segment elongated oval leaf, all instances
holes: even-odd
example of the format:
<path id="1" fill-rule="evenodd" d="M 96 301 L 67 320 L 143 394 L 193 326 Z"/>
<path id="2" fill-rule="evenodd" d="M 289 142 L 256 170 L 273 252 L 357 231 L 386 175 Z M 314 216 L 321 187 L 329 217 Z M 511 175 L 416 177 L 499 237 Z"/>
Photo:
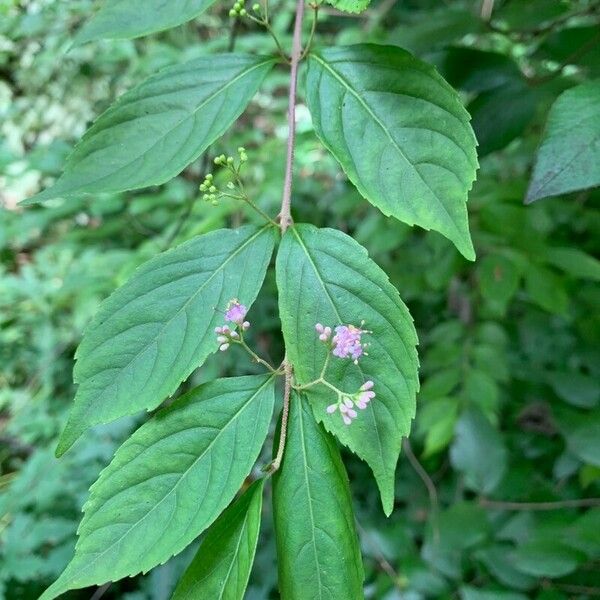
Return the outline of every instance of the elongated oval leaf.
<path id="1" fill-rule="evenodd" d="M 476 143 L 467 112 L 461 104 L 458 95 L 433 68 L 402 49 L 392 46 L 358 45 L 344 48 L 332 48 L 310 55 L 306 86 L 308 103 L 316 133 L 338 160 L 350 179 L 364 196 L 387 215 L 391 215 L 409 224 L 439 231 L 453 242 L 467 259 L 475 259 L 469 232 L 466 206 L 467 194 L 473 183 L 477 166 Z"/>
<path id="2" fill-rule="evenodd" d="M 78 533 L 79 537 L 74 557 L 62 575 L 42 596 L 42 600 L 49 600 L 66 591 L 115 580 L 149 570 L 179 552 L 212 523 L 232 499 L 255 462 L 267 434 L 274 403 L 273 379 L 265 375 L 216 380 L 193 390 L 159 413 L 134 433 L 117 452 L 113 460 L 93 486 Z"/>
<path id="3" fill-rule="evenodd" d="M 176 390 L 177 386 L 217 348 L 214 327 L 223 323 L 223 311 L 230 299 L 236 298 L 247 306 L 251 305 L 260 290 L 273 249 L 275 233 L 272 229 L 246 226 L 236 230 L 220 230 L 198 237 L 156 257 L 138 269 L 129 281 L 106 300 L 88 329 L 78 350 L 74 378 L 79 385 L 70 417 L 57 449 L 59 455 L 65 452 L 89 426 L 110 421 L 146 409 L 153 409 Z"/>
<path id="4" fill-rule="evenodd" d="M 323 385 L 312 386 L 306 392 L 313 405 L 316 417 L 347 446 L 371 466 L 380 488 L 384 510 L 388 514 L 392 512 L 394 495 L 394 475 L 403 436 L 408 435 L 415 412 L 415 399 L 418 383 L 417 337 L 410 314 L 384 272 L 368 256 L 366 250 L 348 236 L 338 231 L 303 224 L 290 229 L 284 237 L 277 258 L 277 280 L 281 321 L 288 354 L 299 384 L 306 384 L 318 379 L 328 351 L 315 332 L 315 324 L 319 323 L 333 327 L 342 324 L 359 326 L 364 319 L 364 328 L 373 331 L 364 338 L 369 342 L 368 355 L 361 358 L 358 365 L 332 356 L 326 374 L 327 381 L 352 394 L 367 380 L 373 380 L 377 396 L 349 427 L 344 425 L 338 412 L 332 415 L 326 413 L 326 406 L 337 401 L 336 393 Z"/>
<path id="5" fill-rule="evenodd" d="M 196 600 L 202 598 L 211 599 L 242 600 L 246 589 L 256 549 L 260 527 L 264 479 L 257 481 L 233 504 L 224 512 L 208 531 L 197 554 L 180 581 L 171 600 Z"/>
<path id="6" fill-rule="evenodd" d="M 315 420 L 304 398 L 295 394 L 291 401 L 286 447 L 281 468 L 274 476 L 273 491 L 273 510 L 277 545 L 279 585 L 282 600 L 346 599 L 358 600 L 364 597 L 362 586 L 364 575 L 355 526 L 347 476 L 337 448 L 333 440 Z"/>
<path id="7" fill-rule="evenodd" d="M 530 203 L 541 198 L 553 196 L 600 185 L 600 103 L 600 81 L 592 81 L 580 85 L 561 94 L 551 108 L 542 140 L 537 156 L 530 185 L 527 193 L 526 202 Z"/>
<path id="8" fill-rule="evenodd" d="M 213 142 L 220 137 L 243 111 L 274 63 L 274 59 L 240 54 L 226 54 L 201 58 L 165 69 L 125 94 L 95 122 L 69 157 L 63 174 L 53 186 L 24 202 L 29 204 L 56 197 L 96 192 L 118 192 L 164 183 L 176 175 L 199 156 Z"/>
<path id="9" fill-rule="evenodd" d="M 196 17 L 214 4 L 215 0 L 159 0 L 104 0 L 102 7 L 84 26 L 78 33 L 74 43 L 79 44 L 98 39 L 107 38 L 134 38 L 171 28 L 184 23 Z"/>

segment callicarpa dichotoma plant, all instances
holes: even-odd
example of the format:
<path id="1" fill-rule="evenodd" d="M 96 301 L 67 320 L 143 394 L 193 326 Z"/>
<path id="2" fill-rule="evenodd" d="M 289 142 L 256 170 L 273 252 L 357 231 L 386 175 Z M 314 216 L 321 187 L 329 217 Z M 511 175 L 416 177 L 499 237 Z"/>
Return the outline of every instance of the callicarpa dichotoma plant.
<path id="1" fill-rule="evenodd" d="M 155 414 L 124 443 L 89 492 L 74 557 L 62 575 L 41 597 L 48 600 L 70 590 L 126 578 L 160 565 L 204 534 L 198 553 L 175 590 L 174 599 L 243 598 L 258 541 L 264 483 L 271 477 L 278 558 L 279 587 L 282 598 L 363 598 L 363 573 L 348 481 L 338 443 L 355 453 L 372 468 L 386 515 L 393 510 L 395 470 L 403 437 L 409 434 L 418 386 L 417 336 L 409 312 L 385 274 L 358 243 L 340 231 L 292 221 L 295 121 L 298 97 L 307 103 L 316 133 L 363 196 L 385 214 L 446 235 L 469 261 L 474 259 L 465 203 L 477 170 L 476 141 L 458 95 L 433 68 L 401 48 L 388 45 L 318 46 L 318 3 L 297 2 L 291 49 L 278 40 L 270 23 L 268 0 L 247 8 L 237 1 L 229 14 L 253 20 L 275 38 L 273 56 L 234 53 L 220 54 L 165 68 L 119 98 L 90 128 L 68 159 L 63 174 L 54 185 L 26 202 L 33 203 L 53 198 L 131 190 L 165 183 L 194 161 L 233 124 L 275 67 L 289 69 L 288 144 L 280 214 L 267 215 L 245 191 L 242 172 L 249 156 L 245 148 L 215 158 L 215 166 L 230 177 L 224 187 L 209 172 L 199 189 L 207 203 L 233 197 L 259 213 L 265 224 L 216 231 L 196 237 L 149 260 L 103 304 L 78 347 L 74 378 L 79 387 L 56 453 L 60 456 L 90 427 L 160 406 L 213 353 L 240 346 L 265 374 L 218 379 L 191 390 Z M 77 44 L 101 38 L 133 38 L 176 26 L 202 14 L 215 0 L 107 0 L 76 37 Z M 285 357 L 281 365 L 272 365 L 248 344 L 248 332 L 253 326 L 252 309 L 274 254 Z M 236 498 L 257 461 L 273 421 L 277 381 L 284 394 L 272 461 L 255 471 L 262 474 Z M 339 10 L 361 11 L 369 0 L 332 1 Z M 312 12 L 311 32 L 303 33 L 304 12 Z"/>

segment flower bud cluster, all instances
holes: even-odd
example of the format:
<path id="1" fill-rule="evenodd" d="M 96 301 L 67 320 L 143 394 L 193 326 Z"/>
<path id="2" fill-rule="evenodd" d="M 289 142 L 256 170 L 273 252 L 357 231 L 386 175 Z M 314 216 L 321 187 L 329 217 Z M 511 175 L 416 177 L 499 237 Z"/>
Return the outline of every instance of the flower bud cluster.
<path id="1" fill-rule="evenodd" d="M 219 350 L 226 351 L 232 343 L 239 343 L 241 340 L 240 332 L 247 331 L 250 327 L 250 322 L 245 320 L 247 312 L 247 307 L 239 302 L 236 298 L 229 301 L 225 314 L 225 320 L 234 325 L 233 330 L 228 324 L 214 328 L 217 335 L 217 341 L 219 344 Z"/>
<path id="2" fill-rule="evenodd" d="M 229 16 L 233 18 L 243 17 L 247 15 L 247 12 L 245 8 L 243 3 L 239 1 L 236 1 L 233 6 L 231 10 L 229 12 Z"/>
<path id="3" fill-rule="evenodd" d="M 373 381 L 369 380 L 362 385 L 356 393 L 352 394 L 344 394 L 340 395 L 337 402 L 328 406 L 326 410 L 329 415 L 339 411 L 345 425 L 350 425 L 354 419 L 359 415 L 355 409 L 363 410 L 366 409 L 369 403 L 376 395 L 372 388 L 374 387 Z"/>
<path id="4" fill-rule="evenodd" d="M 212 173 L 208 173 L 205 178 L 202 184 L 200 184 L 199 189 L 203 194 L 202 200 L 210 202 L 214 205 L 218 205 L 218 200 L 219 192 L 218 188 L 214 185 Z"/>

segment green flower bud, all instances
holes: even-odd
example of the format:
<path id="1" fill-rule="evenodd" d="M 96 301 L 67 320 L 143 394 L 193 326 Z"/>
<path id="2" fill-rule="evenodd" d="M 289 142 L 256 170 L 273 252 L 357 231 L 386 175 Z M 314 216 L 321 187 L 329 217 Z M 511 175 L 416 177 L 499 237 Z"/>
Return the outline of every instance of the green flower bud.
<path id="1" fill-rule="evenodd" d="M 233 9 L 232 8 L 229 12 L 229 16 L 232 17 L 237 17 L 237 11 Z"/>
<path id="2" fill-rule="evenodd" d="M 232 158 L 231 156 L 227 158 L 227 163 L 228 165 L 232 165 L 234 162 L 233 156 Z"/>
<path id="3" fill-rule="evenodd" d="M 210 193 L 214 193 L 217 192 L 217 189 L 214 185 L 209 187 L 209 191 Z"/>
<path id="4" fill-rule="evenodd" d="M 245 148 L 240 146 L 240 148 L 239 146 L 237 150 L 239 154 L 244 153 L 246 152 L 246 149 Z"/>
<path id="5" fill-rule="evenodd" d="M 253 11 L 259 13 L 261 9 L 260 4 L 256 3 L 254 5 L 253 3 L 252 9 Z"/>
<path id="6" fill-rule="evenodd" d="M 208 182 L 212 181 L 213 177 L 212 173 L 208 173 L 205 177 L 206 181 Z"/>
<path id="7" fill-rule="evenodd" d="M 211 204 L 214 206 L 217 206 L 218 205 L 218 201 L 215 199 L 216 200 L 212 200 Z"/>
<path id="8" fill-rule="evenodd" d="M 209 198 L 208 194 L 204 194 L 202 197 L 203 202 L 204 201 L 208 201 L 209 199 Z"/>
<path id="9" fill-rule="evenodd" d="M 205 183 L 201 183 L 203 184 L 200 184 L 199 189 L 201 192 L 205 192 L 207 188 Z"/>
<path id="10" fill-rule="evenodd" d="M 247 154 L 245 153 L 241 153 L 240 155 L 240 159 L 242 162 L 246 162 L 248 159 Z"/>
<path id="11" fill-rule="evenodd" d="M 239 12 L 242 7 L 243 6 L 241 2 L 235 2 L 233 6 L 233 9 L 238 12 Z"/>
<path id="12" fill-rule="evenodd" d="M 227 188 L 231 190 L 235 189 L 235 184 L 232 182 L 228 182 L 227 187 Z"/>
<path id="13" fill-rule="evenodd" d="M 241 17 L 242 16 L 243 17 L 247 15 L 247 13 L 246 9 L 242 8 L 239 13 Z"/>

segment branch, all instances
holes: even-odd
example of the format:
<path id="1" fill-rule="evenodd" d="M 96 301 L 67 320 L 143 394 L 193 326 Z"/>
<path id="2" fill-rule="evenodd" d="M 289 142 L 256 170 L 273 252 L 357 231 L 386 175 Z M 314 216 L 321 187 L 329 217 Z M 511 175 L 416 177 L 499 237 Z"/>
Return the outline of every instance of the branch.
<path id="1" fill-rule="evenodd" d="M 415 456 L 408 438 L 403 439 L 403 449 L 411 465 L 426 487 L 429 496 L 432 519 L 432 530 L 435 543 L 439 543 L 439 530 L 437 522 L 437 518 L 439 511 L 439 506 L 437 490 L 431 478 Z"/>
<path id="2" fill-rule="evenodd" d="M 572 499 L 558 501 L 538 502 L 518 502 L 508 501 L 490 500 L 486 498 L 479 498 L 479 504 L 485 508 L 504 510 L 513 510 L 518 511 L 523 510 L 542 511 L 557 510 L 567 508 L 600 507 L 600 498 L 594 498 Z"/>
<path id="3" fill-rule="evenodd" d="M 297 0 L 292 47 L 290 75 L 290 84 L 288 104 L 288 125 L 289 131 L 288 135 L 287 148 L 286 167 L 282 200 L 279 221 L 282 235 L 292 223 L 291 214 L 291 199 L 293 172 L 294 150 L 296 130 L 296 103 L 298 72 L 298 67 L 302 54 L 302 27 L 304 12 L 304 0 Z"/>

